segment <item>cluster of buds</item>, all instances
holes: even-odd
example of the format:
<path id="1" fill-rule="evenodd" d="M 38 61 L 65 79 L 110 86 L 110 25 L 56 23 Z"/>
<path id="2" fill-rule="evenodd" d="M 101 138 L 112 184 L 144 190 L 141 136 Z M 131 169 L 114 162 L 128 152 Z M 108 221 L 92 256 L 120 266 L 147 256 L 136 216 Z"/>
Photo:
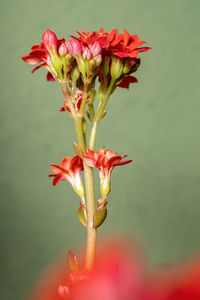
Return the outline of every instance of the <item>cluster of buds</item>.
<path id="1" fill-rule="evenodd" d="M 96 42 L 90 47 L 86 46 L 82 44 L 79 41 L 72 39 L 67 44 L 69 52 L 76 59 L 78 67 L 79 70 L 82 75 L 83 82 L 86 83 L 90 84 L 95 76 L 97 71 L 97 68 L 100 64 L 102 60 L 102 56 L 101 54 L 102 50 L 100 44 Z"/>

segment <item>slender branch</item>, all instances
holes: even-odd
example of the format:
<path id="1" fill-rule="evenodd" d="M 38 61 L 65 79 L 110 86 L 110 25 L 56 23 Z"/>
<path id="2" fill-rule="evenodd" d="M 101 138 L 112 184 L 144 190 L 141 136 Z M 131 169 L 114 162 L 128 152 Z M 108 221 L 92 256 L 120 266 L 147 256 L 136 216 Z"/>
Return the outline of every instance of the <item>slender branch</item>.
<path id="1" fill-rule="evenodd" d="M 100 102 L 96 112 L 94 116 L 92 121 L 90 134 L 88 146 L 89 149 L 94 150 L 94 149 L 96 138 L 97 129 L 99 121 L 100 121 L 105 108 L 108 100 L 111 94 L 111 92 L 112 86 L 110 86 L 102 102 Z"/>

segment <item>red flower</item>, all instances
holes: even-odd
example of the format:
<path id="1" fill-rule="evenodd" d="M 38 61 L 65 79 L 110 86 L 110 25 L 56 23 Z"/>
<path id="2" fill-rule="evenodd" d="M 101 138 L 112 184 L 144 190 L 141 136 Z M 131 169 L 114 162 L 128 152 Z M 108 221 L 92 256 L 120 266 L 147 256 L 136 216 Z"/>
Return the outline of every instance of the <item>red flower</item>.
<path id="1" fill-rule="evenodd" d="M 102 49 L 102 64 L 100 68 L 98 73 L 101 84 L 109 86 L 113 74 L 115 78 L 112 78 L 116 81 L 116 85 L 122 88 L 129 88 L 130 83 L 137 82 L 135 77 L 129 76 L 132 73 L 136 71 L 140 64 L 140 60 L 137 58 L 139 52 L 145 52 L 149 50 L 149 47 L 139 47 L 145 43 L 144 41 L 140 41 L 138 35 L 130 35 L 124 28 L 124 34 L 119 34 L 117 29 L 113 30 L 109 33 L 105 32 L 102 27 L 99 32 L 95 32 L 90 33 L 86 31 L 82 30 L 80 34 L 78 31 L 79 37 L 72 37 L 85 45 L 92 48 L 95 43 L 99 43 L 99 44 Z M 110 69 L 106 66 L 109 64 L 108 57 L 111 57 L 110 61 L 112 62 Z M 117 57 L 120 58 L 120 62 L 113 58 Z M 118 68 L 116 69 L 117 73 L 115 75 L 115 68 L 118 64 Z M 112 74 L 110 73 L 112 68 Z M 104 67 L 104 62 L 105 64 L 105 70 Z"/>
<path id="2" fill-rule="evenodd" d="M 76 155 L 72 158 L 68 157 L 65 157 L 61 160 L 60 165 L 55 164 L 51 164 L 51 167 L 52 171 L 56 174 L 51 174 L 47 176 L 50 177 L 54 177 L 53 181 L 53 185 L 55 186 L 62 180 L 67 180 L 72 186 L 77 194 L 84 200 L 84 189 L 82 183 L 81 176 L 81 172 L 83 169 L 83 163 L 80 157 Z"/>
<path id="3" fill-rule="evenodd" d="M 109 46 L 106 50 L 110 51 L 113 54 L 122 58 L 125 57 L 137 58 L 139 52 L 145 52 L 151 49 L 152 48 L 147 47 L 143 47 L 139 48 L 145 41 L 139 41 L 139 37 L 136 35 L 130 35 L 124 28 L 124 34 L 119 34 L 117 30 L 113 30 L 108 34 Z"/>
<path id="4" fill-rule="evenodd" d="M 200 258 L 194 259 L 190 262 L 184 263 L 179 266 L 167 267 L 157 268 L 148 265 L 141 255 L 137 246 L 133 249 L 120 244 L 121 237 L 118 237 L 118 242 L 114 242 L 103 243 L 100 251 L 98 249 L 95 267 L 90 273 L 84 270 L 76 271 L 71 271 L 67 277 L 66 264 L 64 260 L 46 273 L 45 280 L 39 285 L 37 289 L 29 300 L 59 300 L 63 299 L 70 300 L 124 300 L 196 300 L 200 300 Z"/>
<path id="5" fill-rule="evenodd" d="M 37 45 L 33 45 L 31 48 L 31 52 L 21 57 L 27 64 L 32 65 L 36 65 L 42 62 L 43 63 L 39 65 L 32 70 L 32 73 L 41 67 L 45 67 L 49 72 L 47 74 L 47 80 L 50 81 L 55 81 L 54 77 L 52 76 L 52 72 L 54 76 L 56 72 L 54 69 L 52 65 L 51 56 L 51 50 L 53 53 L 57 53 L 57 51 L 60 45 L 65 41 L 64 38 L 58 39 L 57 38 L 55 34 L 49 30 L 46 30 L 44 34 L 43 35 L 43 42 Z"/>
<path id="6" fill-rule="evenodd" d="M 112 29 L 110 33 L 105 32 L 102 27 L 98 32 L 94 32 L 90 33 L 86 31 L 82 30 L 82 33 L 78 32 L 79 36 L 79 38 L 72 36 L 75 40 L 76 39 L 89 46 L 91 46 L 96 42 L 98 42 L 103 50 L 110 53 L 110 54 L 118 56 L 122 58 L 123 57 L 128 57 L 135 58 L 137 57 L 139 52 L 143 52 L 147 51 L 152 48 L 147 47 L 143 47 L 139 48 L 139 47 L 146 42 L 142 41 L 139 41 L 139 37 L 136 35 L 130 35 L 124 28 L 124 34 L 119 34 L 117 29 L 113 30 Z"/>
<path id="7" fill-rule="evenodd" d="M 82 102 L 83 96 L 83 92 L 79 90 L 77 90 L 75 95 L 71 98 L 74 105 L 75 110 L 77 110 L 77 112 L 80 108 Z M 64 101 L 64 106 L 61 107 L 60 111 L 65 111 L 66 109 L 70 112 L 71 111 L 69 105 L 68 106 L 68 101 L 66 98 Z M 87 100 L 88 101 L 89 101 L 90 95 L 88 95 Z"/>
<path id="8" fill-rule="evenodd" d="M 88 46 L 93 46 L 97 41 L 103 49 L 107 46 L 108 46 L 108 41 L 107 39 L 108 33 L 105 32 L 103 28 L 101 28 L 98 32 L 93 31 L 95 32 L 90 33 L 84 30 L 81 30 L 82 33 L 78 32 L 77 33 L 79 34 L 79 38 L 78 38 L 74 36 L 70 36 L 73 38 L 80 41 L 81 42 Z"/>
<path id="9" fill-rule="evenodd" d="M 110 179 L 111 173 L 114 167 L 120 165 L 126 164 L 132 162 L 133 160 L 120 161 L 128 155 L 120 156 L 119 157 L 118 153 L 115 153 L 109 150 L 104 150 L 102 147 L 99 151 L 95 152 L 89 149 L 87 153 L 84 155 L 84 159 L 87 165 L 91 167 L 95 167 L 99 169 L 99 173 L 101 186 L 101 191 L 103 198 L 107 197 L 110 191 Z"/>
<path id="10" fill-rule="evenodd" d="M 117 85 L 122 88 L 127 88 L 128 90 L 130 83 L 137 83 L 138 81 L 136 77 L 128 75 L 128 76 L 123 77 L 122 81 Z"/>

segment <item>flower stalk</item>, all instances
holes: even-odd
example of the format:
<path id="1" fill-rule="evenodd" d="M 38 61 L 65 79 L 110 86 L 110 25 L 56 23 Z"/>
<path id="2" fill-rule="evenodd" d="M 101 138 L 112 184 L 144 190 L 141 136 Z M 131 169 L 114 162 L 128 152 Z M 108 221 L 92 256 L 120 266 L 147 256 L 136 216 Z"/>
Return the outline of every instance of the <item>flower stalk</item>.
<path id="1" fill-rule="evenodd" d="M 66 180 L 69 182 L 80 199 L 80 207 L 78 211 L 78 216 L 81 222 L 87 229 L 87 236 L 86 255 L 84 268 L 87 270 L 92 270 L 95 262 L 96 240 L 97 228 L 102 225 L 107 215 L 107 200 L 111 187 L 111 173 L 114 167 L 126 164 L 133 161 L 129 160 L 122 161 L 125 156 L 121 156 L 109 150 L 100 149 L 99 151 L 95 151 L 95 143 L 97 135 L 98 124 L 106 115 L 106 106 L 111 95 L 118 88 L 129 88 L 130 83 L 136 83 L 137 79 L 130 74 L 136 72 L 140 64 L 139 53 L 148 51 L 150 47 L 140 47 L 145 41 L 139 41 L 138 35 L 130 35 L 125 29 L 123 34 L 119 34 L 117 30 L 112 30 L 109 34 L 101 28 L 99 32 L 95 32 L 89 33 L 85 31 L 80 32 L 78 37 L 72 36 L 68 41 L 63 38 L 59 39 L 52 31 L 46 30 L 42 39 L 42 43 L 32 46 L 30 53 L 21 57 L 28 64 L 36 66 L 32 71 L 33 72 L 42 67 L 47 69 L 47 80 L 51 82 L 55 81 L 61 85 L 62 91 L 65 98 L 64 104 L 59 111 L 63 111 L 73 119 L 75 128 L 78 145 L 73 144 L 76 155 L 71 158 L 67 156 L 62 159 L 59 165 L 55 164 L 51 164 L 52 172 L 48 177 L 53 177 L 53 185 L 57 185 L 62 180 Z M 93 168 L 97 168 L 99 172 L 101 198 L 95 199 Z M 74 266 L 79 269 L 78 261 L 70 254 L 70 269 Z M 89 138 L 87 141 L 87 129 L 90 121 L 90 129 Z M 95 96 L 98 101 L 97 110 L 94 104 Z M 97 79 L 100 83 L 97 93 L 96 89 L 96 85 Z M 81 172 L 84 171 L 84 185 L 82 181 Z"/>

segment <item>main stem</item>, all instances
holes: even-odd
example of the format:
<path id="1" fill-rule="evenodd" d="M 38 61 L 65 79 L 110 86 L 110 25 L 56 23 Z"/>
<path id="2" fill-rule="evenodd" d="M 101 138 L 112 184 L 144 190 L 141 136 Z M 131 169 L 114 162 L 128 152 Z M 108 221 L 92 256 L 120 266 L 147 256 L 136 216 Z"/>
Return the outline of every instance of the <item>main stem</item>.
<path id="1" fill-rule="evenodd" d="M 93 172 L 93 168 L 91 168 L 84 163 L 84 173 L 86 193 L 87 205 L 87 242 L 86 251 L 85 268 L 88 270 L 92 270 L 94 264 L 96 248 L 96 228 L 93 227 L 93 219 L 96 208 L 95 205 L 94 182 Z M 92 123 L 88 146 L 89 149 L 94 150 L 95 141 L 96 139 L 96 135 L 98 124 L 101 118 L 101 116 L 105 108 L 106 104 L 111 92 L 110 93 L 110 89 L 105 96 L 104 100 L 97 110 Z M 74 119 L 78 144 L 83 153 L 86 151 L 86 145 L 83 132 L 82 120 L 82 116 L 78 116 Z M 87 90 L 84 90 L 83 102 L 81 104 L 86 103 L 87 95 Z M 84 105 L 82 106 L 80 110 L 83 114 L 84 109 Z"/>
<path id="2" fill-rule="evenodd" d="M 96 228 L 93 227 L 93 218 L 95 211 L 95 202 L 94 187 L 93 168 L 88 167 L 84 162 L 84 168 L 85 186 L 86 190 L 87 208 L 87 242 L 86 251 L 85 268 L 90 271 L 93 267 L 95 258 L 96 246 Z M 78 143 L 79 147 L 84 153 L 86 150 L 86 146 L 83 133 L 82 122 L 82 118 L 77 116 L 77 118 L 73 121 L 75 121 L 75 125 Z"/>

